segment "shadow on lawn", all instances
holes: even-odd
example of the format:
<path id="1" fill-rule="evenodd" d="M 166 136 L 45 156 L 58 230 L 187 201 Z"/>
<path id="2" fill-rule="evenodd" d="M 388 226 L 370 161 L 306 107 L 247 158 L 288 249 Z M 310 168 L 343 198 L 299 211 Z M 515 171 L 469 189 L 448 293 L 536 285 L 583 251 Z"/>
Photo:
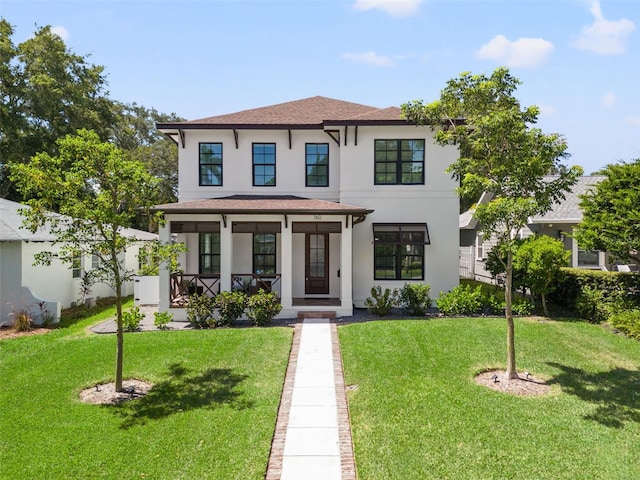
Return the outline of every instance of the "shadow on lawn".
<path id="1" fill-rule="evenodd" d="M 213 408 L 224 405 L 239 410 L 253 407 L 253 402 L 245 399 L 244 393 L 239 387 L 249 376 L 235 373 L 230 369 L 208 369 L 201 373 L 190 372 L 187 368 L 177 363 L 169 366 L 168 378 L 157 384 L 143 397 L 131 402 L 124 402 L 118 406 L 117 412 L 124 420 L 121 428 L 125 429 L 137 425 L 144 425 L 150 420 L 157 420 L 181 412 L 202 408 Z"/>
<path id="2" fill-rule="evenodd" d="M 597 405 L 593 413 L 584 416 L 585 419 L 595 421 L 607 427 L 622 428 L 625 422 L 633 422 L 640 423 L 640 396 L 638 392 L 640 388 L 640 371 L 621 368 L 615 368 L 606 372 L 593 373 L 552 362 L 547 362 L 550 366 L 558 368 L 561 372 L 548 381 L 549 384 L 558 384 L 564 392 L 576 396 L 582 400 Z"/>

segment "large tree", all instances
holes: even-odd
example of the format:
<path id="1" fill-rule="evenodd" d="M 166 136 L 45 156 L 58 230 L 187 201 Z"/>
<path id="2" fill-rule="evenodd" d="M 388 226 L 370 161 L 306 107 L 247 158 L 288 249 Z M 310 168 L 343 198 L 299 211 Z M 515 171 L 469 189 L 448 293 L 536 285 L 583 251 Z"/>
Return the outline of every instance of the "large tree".
<path id="1" fill-rule="evenodd" d="M 120 148 L 129 152 L 132 158 L 144 163 L 150 173 L 159 180 L 158 203 L 169 203 L 177 201 L 178 187 L 178 153 L 176 144 L 157 130 L 156 123 L 183 121 L 184 119 L 174 114 L 163 114 L 153 108 L 149 109 L 135 103 L 129 104 L 117 103 L 118 116 L 111 130 L 111 138 L 113 143 Z"/>
<path id="2" fill-rule="evenodd" d="M 25 163 L 38 152 L 56 153 L 56 140 L 81 128 L 96 130 L 102 140 L 106 140 L 111 126 L 115 120 L 114 103 L 107 97 L 105 67 L 90 64 L 85 56 L 77 55 L 67 48 L 62 38 L 57 35 L 47 26 L 38 29 L 32 37 L 15 47 L 12 42 L 13 28 L 6 20 L 0 19 L 0 93 L 3 103 L 0 120 L 0 195 L 19 199 L 8 177 L 10 164 Z"/>
<path id="3" fill-rule="evenodd" d="M 491 193 L 491 200 L 476 206 L 474 216 L 482 226 L 485 239 L 494 236 L 507 252 L 505 288 L 507 335 L 507 363 L 505 375 L 507 379 L 518 378 L 515 356 L 515 338 L 512 308 L 512 282 L 514 246 L 520 230 L 530 217 L 548 212 L 554 203 L 561 201 L 582 171 L 580 167 L 558 168 L 562 160 L 567 157 L 567 144 L 560 134 L 546 134 L 534 127 L 540 111 L 534 106 L 522 108 L 514 93 L 520 83 L 506 68 L 498 68 L 489 76 L 464 73 L 458 78 L 448 81 L 438 100 L 429 104 L 414 100 L 402 106 L 404 116 L 411 121 L 432 126 L 436 131 L 435 138 L 437 145 L 458 145 L 461 156 L 447 170 L 460 182 L 459 195 L 479 197 L 481 192 Z M 552 179 L 544 178 L 548 173 L 555 170 L 561 173 Z"/>
<path id="4" fill-rule="evenodd" d="M 35 155 L 30 163 L 17 164 L 12 168 L 11 177 L 21 193 L 30 198 L 28 203 L 32 208 L 24 210 L 26 226 L 35 231 L 40 226 L 48 225 L 57 240 L 53 243 L 60 248 L 59 256 L 63 261 L 70 262 L 79 255 L 97 255 L 100 259 L 100 265 L 97 270 L 97 279 L 111 286 L 115 292 L 117 316 L 117 347 L 115 384 L 117 392 L 122 390 L 123 353 L 122 290 L 123 283 L 131 279 L 135 272 L 125 269 L 123 256 L 128 247 L 139 240 L 125 234 L 123 229 L 132 225 L 140 210 L 147 211 L 154 204 L 154 194 L 158 180 L 148 174 L 140 162 L 130 160 L 125 152 L 109 143 L 102 142 L 96 132 L 81 130 L 75 135 L 68 135 L 57 142 L 58 154 L 54 156 L 44 152 Z M 50 251 L 38 255 L 36 261 L 42 264 L 49 264 L 55 254 Z M 59 215 L 52 210 L 57 208 Z"/>
<path id="5" fill-rule="evenodd" d="M 632 261 L 640 265 L 640 158 L 627 163 L 610 164 L 599 173 L 607 176 L 590 191 L 581 197 L 580 205 L 583 215 L 583 220 L 577 231 L 577 239 L 582 248 L 600 250 L 609 252 L 615 259 L 623 261 Z"/>

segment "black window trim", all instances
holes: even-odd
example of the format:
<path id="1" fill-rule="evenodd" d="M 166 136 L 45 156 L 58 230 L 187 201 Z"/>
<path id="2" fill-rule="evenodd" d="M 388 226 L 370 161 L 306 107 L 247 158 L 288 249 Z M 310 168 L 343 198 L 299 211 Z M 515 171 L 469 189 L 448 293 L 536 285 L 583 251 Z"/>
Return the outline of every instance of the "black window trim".
<path id="1" fill-rule="evenodd" d="M 223 187 L 223 164 L 224 166 L 223 142 L 198 142 L 198 158 L 199 156 L 198 168 L 199 186 L 210 187 Z M 202 165 L 201 156 L 201 145 L 206 144 L 220 145 L 220 153 L 221 157 L 220 170 L 220 184 L 206 184 L 202 182 L 203 179 L 201 169 Z M 207 163 L 203 165 L 217 165 L 215 164 Z"/>
<path id="2" fill-rule="evenodd" d="M 425 167 L 426 145 L 426 139 L 420 138 L 376 138 L 374 141 L 374 185 L 424 185 L 425 181 Z M 393 162 L 386 161 L 380 163 L 396 163 L 396 181 L 393 183 L 382 183 L 377 181 L 376 170 L 376 166 L 378 162 L 375 158 L 376 149 L 375 146 L 377 141 L 382 141 L 387 142 L 394 141 L 398 143 L 397 151 L 398 153 L 397 159 Z M 421 179 L 419 182 L 405 183 L 402 182 L 402 163 L 418 163 L 414 161 L 408 162 L 403 162 L 401 152 L 402 152 L 401 145 L 403 141 L 409 141 L 413 142 L 418 141 L 423 141 L 422 160 L 421 159 L 422 166 Z"/>
<path id="3" fill-rule="evenodd" d="M 314 188 L 318 187 L 319 188 L 324 188 L 329 187 L 329 181 L 330 163 L 329 158 L 330 146 L 328 142 L 306 142 L 305 145 L 305 187 Z M 327 169 L 326 180 L 326 184 L 322 185 L 309 185 L 309 177 L 307 173 L 308 164 L 307 161 L 307 147 L 310 145 L 327 145 L 327 163 L 326 167 Z"/>
<path id="4" fill-rule="evenodd" d="M 374 280 L 383 281 L 423 281 L 425 277 L 425 254 L 424 245 L 430 245 L 430 238 L 427 223 L 372 223 L 374 250 L 373 260 Z M 401 273 L 402 267 L 400 260 L 403 256 L 400 248 L 409 245 L 423 245 L 422 254 L 421 277 L 409 279 L 402 277 Z M 396 267 L 395 278 L 381 277 L 377 277 L 376 259 L 378 258 L 376 254 L 376 246 L 383 245 L 387 246 L 391 245 L 396 246 L 396 250 L 394 254 L 396 261 Z M 422 241 L 417 241 L 403 242 L 401 234 L 406 232 L 419 232 L 424 233 L 424 237 Z M 389 241 L 385 241 L 375 236 L 378 231 L 378 233 L 387 232 L 397 233 L 397 240 Z"/>
<path id="5" fill-rule="evenodd" d="M 252 151 L 251 149 L 252 157 L 252 186 L 257 187 L 276 187 L 277 183 L 277 146 L 276 142 L 252 142 Z M 259 184 L 261 185 L 256 184 L 256 172 L 255 153 L 255 149 L 254 151 L 256 145 L 273 145 L 274 149 L 273 175 L 274 181 L 273 185 Z"/>

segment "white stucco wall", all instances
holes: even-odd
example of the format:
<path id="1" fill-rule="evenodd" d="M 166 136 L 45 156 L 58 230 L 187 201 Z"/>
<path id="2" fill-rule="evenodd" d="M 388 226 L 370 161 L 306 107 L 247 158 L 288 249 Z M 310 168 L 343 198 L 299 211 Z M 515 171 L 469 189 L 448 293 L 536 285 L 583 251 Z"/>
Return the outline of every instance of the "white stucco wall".
<path id="1" fill-rule="evenodd" d="M 293 195 L 338 201 L 339 195 L 339 186 L 340 168 L 339 159 L 340 151 L 337 145 L 327 134 L 320 130 L 304 130 L 292 131 L 290 150 L 288 130 L 276 130 L 261 131 L 253 130 L 238 130 L 238 148 L 236 149 L 233 133 L 228 130 L 196 130 L 186 132 L 185 148 L 179 147 L 179 201 L 184 201 L 203 198 L 211 198 L 239 194 L 268 195 Z M 200 142 L 223 142 L 223 186 L 199 186 L 199 146 Z M 305 187 L 305 143 L 327 143 L 329 147 L 329 187 Z M 252 161 L 252 143 L 276 143 L 276 186 L 253 186 Z"/>
<path id="2" fill-rule="evenodd" d="M 457 148 L 436 146 L 432 141 L 433 135 L 428 127 L 399 127 L 359 127 L 358 132 L 358 145 L 351 144 L 341 147 L 341 202 L 366 207 L 374 210 L 364 222 L 354 227 L 353 291 L 354 305 L 362 308 L 372 286 L 379 285 L 384 288 L 401 288 L 406 281 L 400 280 L 388 281 L 374 280 L 373 261 L 373 223 L 427 223 L 431 244 L 425 246 L 425 274 L 424 283 L 431 285 L 432 297 L 437 296 L 440 291 L 447 291 L 458 285 L 458 227 L 459 201 L 455 192 L 456 182 L 444 170 L 457 159 Z M 425 185 L 374 185 L 374 143 L 375 139 L 425 139 Z"/>

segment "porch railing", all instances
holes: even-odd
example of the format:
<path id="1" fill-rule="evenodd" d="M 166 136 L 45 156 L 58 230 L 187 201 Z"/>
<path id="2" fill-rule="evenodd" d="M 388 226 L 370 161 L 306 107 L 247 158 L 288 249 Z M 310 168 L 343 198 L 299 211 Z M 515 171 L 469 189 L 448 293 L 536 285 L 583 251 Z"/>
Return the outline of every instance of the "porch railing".
<path id="1" fill-rule="evenodd" d="M 176 306 L 182 306 L 186 304 L 190 295 L 198 294 L 213 297 L 219 293 L 220 287 L 220 276 L 215 274 L 211 275 L 190 274 L 178 273 L 170 274 L 170 304 Z"/>
<path id="2" fill-rule="evenodd" d="M 170 306 L 185 306 L 188 302 L 189 296 L 194 294 L 205 295 L 212 297 L 216 296 L 220 291 L 220 275 L 214 275 L 188 274 L 180 273 L 175 273 L 170 275 Z M 281 278 L 281 274 L 231 274 L 231 287 L 233 291 L 242 291 L 248 295 L 252 295 L 256 293 L 261 289 L 267 292 L 272 291 L 279 283 Z"/>
<path id="3" fill-rule="evenodd" d="M 281 278 L 281 274 L 232 274 L 232 290 L 237 291 L 242 291 L 248 295 L 252 295 L 256 293 L 261 289 L 267 292 L 271 292 L 275 286 L 279 284 Z"/>

